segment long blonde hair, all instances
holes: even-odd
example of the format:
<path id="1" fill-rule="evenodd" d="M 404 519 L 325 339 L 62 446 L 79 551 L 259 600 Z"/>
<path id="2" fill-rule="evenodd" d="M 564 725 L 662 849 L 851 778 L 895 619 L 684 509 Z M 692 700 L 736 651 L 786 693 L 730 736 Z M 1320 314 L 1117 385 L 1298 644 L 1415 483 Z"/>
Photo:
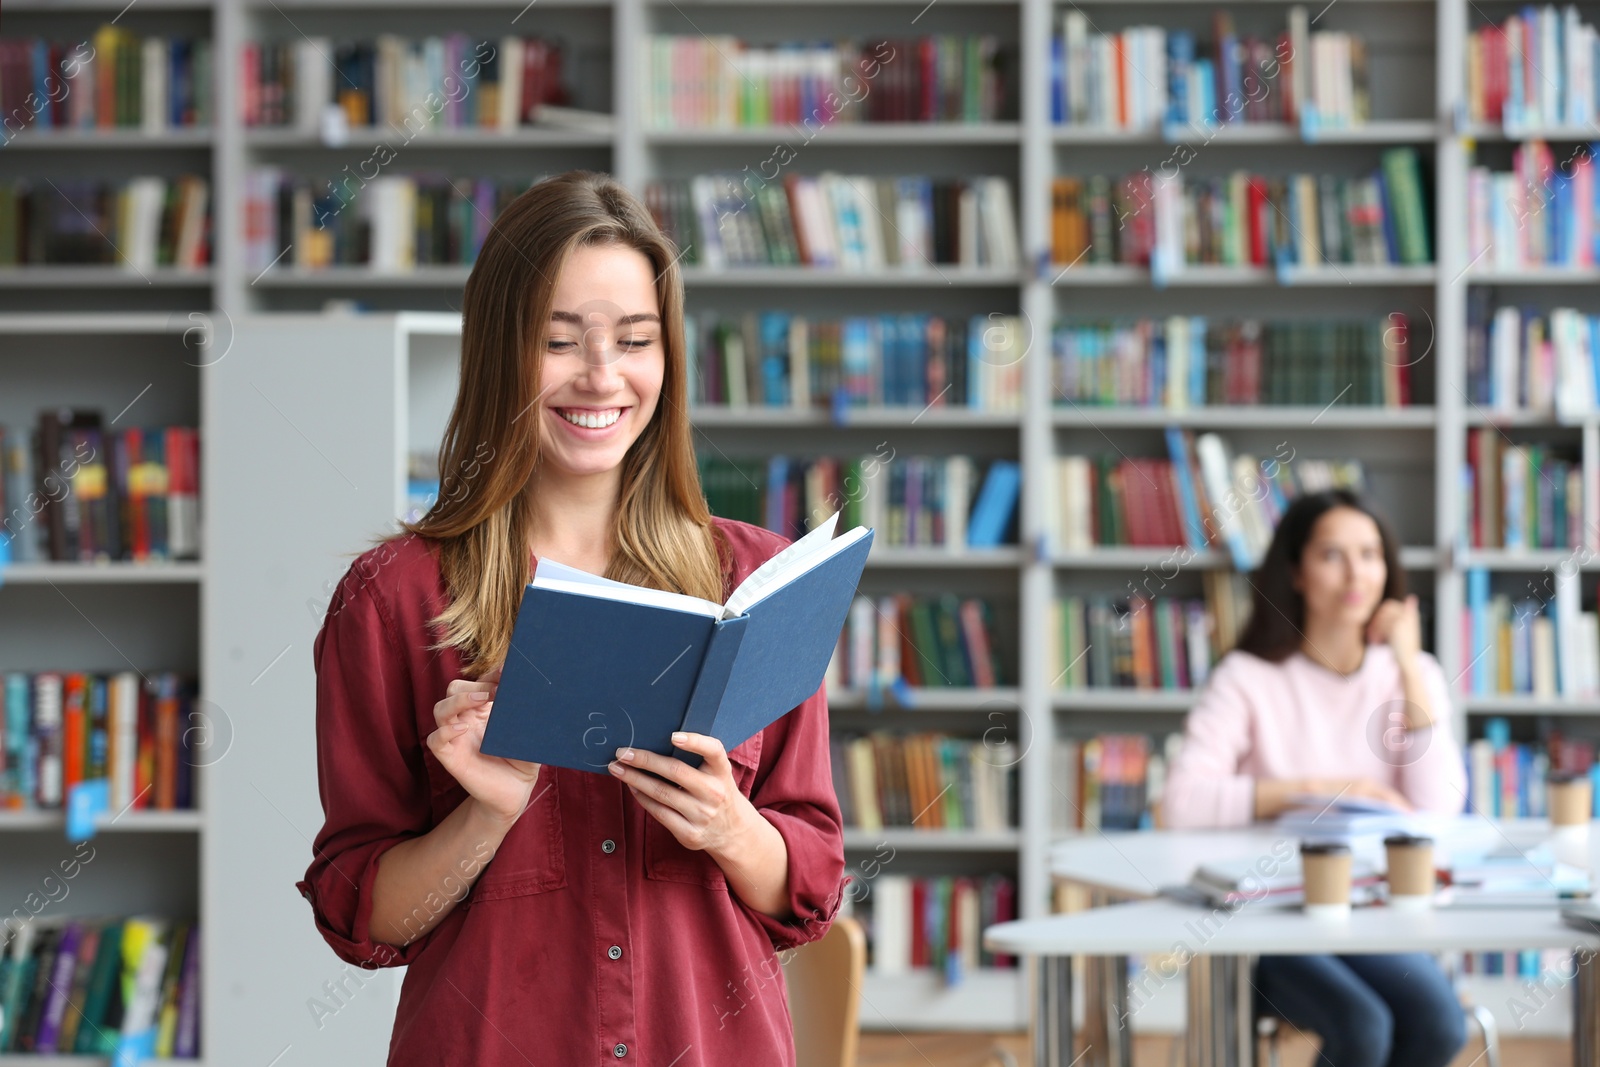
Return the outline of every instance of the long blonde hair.
<path id="1" fill-rule="evenodd" d="M 608 243 L 638 250 L 655 271 L 665 366 L 661 397 L 651 420 L 624 458 L 608 578 L 721 601 L 726 545 L 715 529 L 699 481 L 688 417 L 682 285 L 674 248 L 639 201 L 607 174 L 573 171 L 534 184 L 497 217 L 465 285 L 459 388 L 439 454 L 442 487 L 437 500 L 421 519 L 403 528 L 439 544 L 441 569 L 453 601 L 433 622 L 445 631 L 440 646 L 458 649 L 472 674 L 502 663 L 530 568 L 528 487 L 540 455 L 539 385 L 556 279 L 574 248 Z"/>

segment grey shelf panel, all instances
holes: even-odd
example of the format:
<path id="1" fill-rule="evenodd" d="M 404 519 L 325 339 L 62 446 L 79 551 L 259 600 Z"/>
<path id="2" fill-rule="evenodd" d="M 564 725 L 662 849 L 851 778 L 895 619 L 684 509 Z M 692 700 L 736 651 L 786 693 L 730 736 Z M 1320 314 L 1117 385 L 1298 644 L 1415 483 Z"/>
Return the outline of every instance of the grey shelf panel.
<path id="1" fill-rule="evenodd" d="M 989 411 L 958 407 L 897 408 L 893 407 L 845 407 L 842 422 L 836 421 L 830 412 L 785 408 L 696 406 L 691 409 L 691 419 L 698 428 L 735 427 L 739 428 L 856 426 L 866 428 L 922 427 L 969 428 L 1020 427 L 1022 412 Z"/>
<path id="2" fill-rule="evenodd" d="M 462 148 L 492 150 L 511 149 L 555 149 L 589 147 L 612 147 L 615 134 L 551 128 L 523 128 L 510 132 L 476 129 L 444 129 L 419 131 L 406 142 L 407 148 Z M 361 146 L 374 139 L 385 139 L 395 136 L 395 132 L 381 128 L 363 127 L 351 129 L 347 142 L 340 144 L 326 143 L 318 136 L 293 129 L 255 128 L 244 133 L 244 143 L 249 148 L 344 151 Z"/>
<path id="3" fill-rule="evenodd" d="M 210 128 L 181 128 L 149 132 L 138 129 L 78 129 L 30 128 L 3 139 L 3 149 L 9 151 L 34 150 L 65 150 L 194 149 L 211 148 L 215 139 Z"/>
<path id="4" fill-rule="evenodd" d="M 1528 267 L 1505 271 L 1489 269 L 1472 269 L 1466 275 L 1466 280 L 1472 284 L 1519 285 L 1600 285 L 1600 268 L 1571 268 L 1555 266 L 1540 267 Z"/>
<path id="5" fill-rule="evenodd" d="M 1545 699 L 1521 694 L 1497 696 L 1468 696 L 1460 699 L 1468 714 L 1489 714 L 1511 716 L 1531 716 L 1600 715 L 1600 700 L 1586 700 L 1557 698 Z"/>
<path id="6" fill-rule="evenodd" d="M 647 130 L 642 135 L 645 144 L 662 146 L 747 145 L 769 146 L 775 141 L 797 136 L 807 137 L 808 142 L 841 145 L 917 145 L 1020 144 L 1022 127 L 1016 123 L 894 123 L 848 122 L 822 126 L 814 130 L 782 125 L 726 128 Z"/>
<path id="7" fill-rule="evenodd" d="M 131 810 L 119 815 L 108 813 L 96 818 L 97 832 L 116 833 L 161 832 L 199 832 L 204 826 L 203 812 L 193 810 L 167 811 Z M 0 831 L 65 831 L 65 815 L 58 811 L 7 811 L 0 811 Z"/>
<path id="8" fill-rule="evenodd" d="M 80 563 L 65 562 L 21 563 L 0 566 L 0 585 L 49 584 L 194 584 L 204 579 L 203 563 L 191 561 L 142 563 L 136 562 Z"/>
<path id="9" fill-rule="evenodd" d="M 991 549 L 952 549 L 941 546 L 879 546 L 874 544 L 868 560 L 868 566 L 878 568 L 932 568 L 936 569 L 1017 568 L 1023 561 L 1021 550 L 1014 546 Z"/>
<path id="10" fill-rule="evenodd" d="M 1409 287 L 1432 286 L 1437 281 L 1438 271 L 1434 265 L 1402 266 L 1331 264 L 1318 268 L 1291 267 L 1284 271 L 1281 279 L 1277 270 L 1262 267 L 1202 265 L 1186 266 L 1166 279 L 1165 288 L 1211 287 L 1226 288 L 1342 286 L 1382 287 Z M 1056 287 L 1101 286 L 1154 286 L 1151 271 L 1143 267 L 1118 265 L 1107 266 L 1052 264 L 1045 268 L 1045 277 Z"/>
<path id="11" fill-rule="evenodd" d="M 1124 712 L 1159 712 L 1166 713 L 1187 711 L 1199 695 L 1191 690 L 1153 690 L 1102 688 L 1089 688 L 1080 690 L 1058 689 L 1053 691 L 1051 698 L 1053 708 L 1058 711 L 1101 710 Z"/>
<path id="12" fill-rule="evenodd" d="M 1471 549 L 1459 554 L 1458 561 L 1461 567 L 1514 572 L 1542 571 L 1576 563 L 1580 571 L 1600 571 L 1600 553 L 1579 548 L 1567 549 L 1532 549 L 1523 551 L 1500 549 Z"/>
<path id="13" fill-rule="evenodd" d="M 884 288 L 1015 287 L 1022 285 L 1023 279 L 1019 271 L 990 268 L 961 267 L 951 264 L 930 264 L 914 271 L 885 271 L 865 272 L 786 267 L 715 270 L 697 266 L 682 267 L 682 276 L 686 286 L 720 287 L 787 287 L 810 286 L 828 288 L 880 287 Z"/>
<path id="14" fill-rule="evenodd" d="M 73 285 L 101 288 L 204 288 L 213 284 L 214 276 L 211 268 L 192 270 L 164 267 L 139 271 L 119 266 L 34 265 L 18 267 L 0 267 L 0 289 L 51 288 Z"/>
<path id="15" fill-rule="evenodd" d="M 1021 839 L 1020 830 L 980 832 L 976 831 L 934 829 L 925 830 L 907 827 L 886 827 L 878 830 L 848 828 L 844 829 L 844 845 L 847 851 L 871 851 L 882 845 L 898 850 L 929 852 L 983 851 L 1013 851 L 1020 847 Z"/>
<path id="16" fill-rule="evenodd" d="M 1148 567 L 1166 567 L 1175 563 L 1186 569 L 1225 569 L 1233 567 L 1231 557 L 1228 553 L 1212 549 L 1192 550 L 1184 546 L 1100 546 L 1084 551 L 1054 553 L 1051 558 L 1052 565 L 1059 569 L 1108 570 L 1135 570 Z M 1427 570 L 1438 567 L 1439 554 L 1436 549 L 1425 546 L 1402 546 L 1399 553 L 1401 566 L 1408 570 Z"/>
<path id="17" fill-rule="evenodd" d="M 1437 412 L 1430 406 L 1395 408 L 1345 405 L 1327 406 L 1229 406 L 1192 408 L 1180 410 L 1138 407 L 1100 407 L 1086 404 L 1058 405 L 1052 409 L 1052 422 L 1059 427 L 1084 426 L 1130 428 L 1158 428 L 1170 425 L 1196 427 L 1241 428 L 1303 428 L 1311 424 L 1323 429 L 1379 429 L 1433 430 L 1437 422 Z"/>
<path id="18" fill-rule="evenodd" d="M 1057 125 L 1051 127 L 1051 138 L 1054 144 L 1078 146 L 1111 145 L 1192 144 L 1198 139 L 1208 145 L 1381 145 L 1431 142 L 1437 137 L 1440 128 L 1433 120 L 1418 119 L 1380 121 L 1358 126 L 1319 130 L 1310 138 L 1304 137 L 1299 127 L 1276 123 L 1234 123 L 1212 128 L 1200 126 L 1161 127 L 1139 132 L 1100 127 Z"/>
<path id="19" fill-rule="evenodd" d="M 940 711 L 981 711 L 994 710 L 996 705 L 1005 705 L 1012 708 L 1020 706 L 1021 691 L 1015 687 L 977 688 L 925 688 L 910 689 L 910 704 L 899 704 L 890 691 L 884 691 L 882 707 L 887 710 Z M 838 710 L 863 710 L 868 708 L 867 695 L 859 690 L 836 689 L 828 692 L 829 707 Z"/>

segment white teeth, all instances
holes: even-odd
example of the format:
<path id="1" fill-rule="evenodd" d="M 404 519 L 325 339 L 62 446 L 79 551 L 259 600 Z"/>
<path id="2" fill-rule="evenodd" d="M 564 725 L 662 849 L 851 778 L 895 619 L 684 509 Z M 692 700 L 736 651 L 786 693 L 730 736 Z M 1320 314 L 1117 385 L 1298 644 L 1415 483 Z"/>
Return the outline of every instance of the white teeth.
<path id="1" fill-rule="evenodd" d="M 570 422 L 588 428 L 605 428 L 615 423 L 621 415 L 621 409 L 609 409 L 603 412 L 589 412 L 577 413 L 563 410 L 560 414 Z"/>

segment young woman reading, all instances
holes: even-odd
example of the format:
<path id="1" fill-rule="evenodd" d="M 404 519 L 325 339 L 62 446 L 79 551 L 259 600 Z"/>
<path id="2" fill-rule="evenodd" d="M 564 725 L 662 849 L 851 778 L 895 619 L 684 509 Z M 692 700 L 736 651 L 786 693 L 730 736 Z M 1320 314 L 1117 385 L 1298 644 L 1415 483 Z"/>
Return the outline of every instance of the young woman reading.
<path id="1" fill-rule="evenodd" d="M 420 521 L 357 560 L 341 583 L 317 639 L 317 740 L 324 821 L 302 888 L 321 933 L 342 959 L 365 968 L 408 964 L 388 1056 L 390 1067 L 458 1063 L 489 1067 L 610 1062 L 660 1065 L 793 1064 L 791 1026 L 776 952 L 823 936 L 843 900 L 842 824 L 830 772 L 826 700 L 823 690 L 729 753 L 714 738 L 688 733 L 675 743 L 704 757 L 701 767 L 619 745 L 604 775 L 485 756 L 479 748 L 522 592 L 541 556 L 617 580 L 718 600 L 788 542 L 770 531 L 710 516 L 697 476 L 686 405 L 686 358 L 677 254 L 639 202 L 609 177 L 574 172 L 538 183 L 500 214 L 465 285 L 460 385 L 441 451 L 441 496 Z M 615 656 L 632 654 L 620 634 Z"/>
<path id="2" fill-rule="evenodd" d="M 1184 742 L 1162 799 L 1165 826 L 1176 828 L 1227 827 L 1276 817 L 1299 795 L 1366 797 L 1406 808 L 1457 814 L 1465 804 L 1464 767 L 1449 721 L 1449 693 L 1438 661 L 1422 650 L 1416 597 L 1407 596 L 1394 536 L 1371 506 L 1353 493 L 1336 490 L 1300 496 L 1287 510 L 1253 582 L 1253 612 L 1236 648 L 1221 660 L 1188 717 Z M 1321 1036 L 1319 1063 L 1331 1067 L 1443 1067 L 1465 1041 L 1464 1015 L 1450 985 L 1433 956 L 1414 954 L 1261 957 L 1256 980 L 1259 1008 Z"/>

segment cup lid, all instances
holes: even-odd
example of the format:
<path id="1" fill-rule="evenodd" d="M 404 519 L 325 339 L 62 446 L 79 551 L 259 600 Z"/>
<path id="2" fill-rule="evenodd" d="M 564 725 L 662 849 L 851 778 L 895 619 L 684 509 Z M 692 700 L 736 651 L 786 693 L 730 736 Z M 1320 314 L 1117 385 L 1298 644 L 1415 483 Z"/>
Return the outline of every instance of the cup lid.
<path id="1" fill-rule="evenodd" d="M 1546 774 L 1546 782 L 1550 784 L 1568 784 L 1588 781 L 1588 775 L 1574 772 L 1560 771 L 1553 771 Z"/>
<path id="2" fill-rule="evenodd" d="M 1428 836 L 1402 832 L 1389 835 L 1383 839 L 1386 846 L 1411 847 L 1432 846 L 1434 842 L 1432 838 Z"/>
<path id="3" fill-rule="evenodd" d="M 1317 841 L 1301 841 L 1300 846 L 1301 855 L 1329 855 L 1348 854 L 1351 850 L 1349 844 L 1343 841 L 1325 840 Z"/>

